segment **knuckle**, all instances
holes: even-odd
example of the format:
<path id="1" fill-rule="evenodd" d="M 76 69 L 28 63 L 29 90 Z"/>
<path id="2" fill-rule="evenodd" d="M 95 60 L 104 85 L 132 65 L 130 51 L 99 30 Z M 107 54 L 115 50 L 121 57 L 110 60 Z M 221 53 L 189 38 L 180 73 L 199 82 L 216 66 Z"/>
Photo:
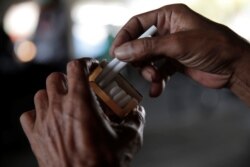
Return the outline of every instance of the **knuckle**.
<path id="1" fill-rule="evenodd" d="M 130 18 L 129 23 L 133 22 L 131 23 L 135 22 L 138 22 L 138 17 L 142 14 L 136 14 L 138 15 L 134 15 L 134 16 Z"/>
<path id="2" fill-rule="evenodd" d="M 185 4 L 181 3 L 176 4 L 172 5 L 173 9 L 180 10 L 185 10 L 190 8 Z"/>
<path id="3" fill-rule="evenodd" d="M 162 9 L 164 11 L 170 11 L 168 10 L 179 12 L 186 10 L 187 10 L 191 9 L 185 4 L 181 3 L 176 3 L 178 4 L 167 5 L 159 9 Z"/>
<path id="4" fill-rule="evenodd" d="M 176 5 L 176 8 L 181 9 L 185 9 L 183 10 L 188 9 L 190 8 L 185 4 L 181 3 L 180 3 Z"/>
<path id="5" fill-rule="evenodd" d="M 61 102 L 55 101 L 52 103 L 51 104 L 51 108 L 53 109 L 53 113 L 57 114 L 61 114 L 63 110 L 63 107 Z"/>
<path id="6" fill-rule="evenodd" d="M 142 43 L 140 54 L 139 52 L 137 56 L 139 57 L 139 54 L 143 56 L 145 56 L 145 58 L 150 57 L 154 49 L 154 46 L 153 42 L 149 39 L 144 39 L 143 38 Z"/>

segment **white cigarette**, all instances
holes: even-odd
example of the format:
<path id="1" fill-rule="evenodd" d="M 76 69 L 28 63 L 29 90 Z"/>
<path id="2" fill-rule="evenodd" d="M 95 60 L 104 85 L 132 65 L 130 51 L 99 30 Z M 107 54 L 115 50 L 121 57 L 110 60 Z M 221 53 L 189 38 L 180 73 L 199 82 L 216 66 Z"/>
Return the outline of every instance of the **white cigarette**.
<path id="1" fill-rule="evenodd" d="M 109 83 L 127 64 L 126 62 L 123 62 L 119 60 L 116 58 L 115 58 L 110 62 L 106 66 L 103 71 L 98 78 L 97 82 L 100 81 L 100 83 L 99 83 L 101 87 L 105 87 L 105 85 Z M 157 29 L 153 24 L 149 29 L 142 34 L 138 39 L 147 37 L 151 37 L 157 30 Z"/>

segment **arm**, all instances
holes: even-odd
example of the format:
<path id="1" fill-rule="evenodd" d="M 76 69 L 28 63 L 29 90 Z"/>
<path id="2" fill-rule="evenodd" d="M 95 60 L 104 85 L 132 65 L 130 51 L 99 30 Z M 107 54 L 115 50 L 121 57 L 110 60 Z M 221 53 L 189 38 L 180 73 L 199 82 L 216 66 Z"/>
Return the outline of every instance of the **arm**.
<path id="1" fill-rule="evenodd" d="M 129 20 L 127 24 L 121 29 L 116 38 L 110 51 L 111 55 L 116 57 L 123 61 L 132 62 L 144 62 L 142 73 L 145 78 L 152 82 L 150 93 L 153 96 L 158 96 L 163 89 L 163 79 L 177 71 L 184 73 L 204 86 L 211 88 L 221 88 L 226 87 L 230 89 L 240 98 L 250 105 L 250 87 L 249 83 L 250 79 L 249 67 L 250 59 L 250 44 L 235 33 L 225 26 L 214 22 L 204 17 L 193 11 L 186 6 L 181 4 L 163 6 L 162 8 L 135 16 Z M 158 34 L 151 38 L 135 40 L 138 35 L 153 24 L 157 26 L 158 30 Z M 156 59 L 164 59 L 166 68 L 158 69 L 148 63 L 145 66 L 145 62 L 151 62 Z"/>

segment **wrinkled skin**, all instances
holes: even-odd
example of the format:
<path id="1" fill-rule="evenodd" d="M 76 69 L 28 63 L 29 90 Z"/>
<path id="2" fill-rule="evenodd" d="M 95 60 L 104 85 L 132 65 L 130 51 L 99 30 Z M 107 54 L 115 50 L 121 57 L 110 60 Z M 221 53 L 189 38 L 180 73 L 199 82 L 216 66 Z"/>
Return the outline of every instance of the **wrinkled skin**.
<path id="1" fill-rule="evenodd" d="M 131 62 L 140 67 L 144 77 L 152 83 L 150 91 L 150 96 L 157 96 L 163 91 L 165 78 L 177 71 L 183 72 L 201 84 L 211 88 L 217 88 L 228 87 L 244 101 L 250 104 L 249 77 L 250 48 L 249 43 L 224 26 L 213 22 L 205 18 L 194 12 L 184 5 L 179 4 L 166 6 L 156 10 L 135 16 L 124 26 L 118 34 L 109 53 L 114 56 L 124 61 Z M 67 67 L 67 75 L 60 73 L 54 73 L 49 76 L 46 82 L 46 89 L 38 91 L 34 98 L 35 106 L 35 110 L 24 113 L 21 117 L 21 123 L 40 166 L 52 167 L 75 166 L 126 166 L 134 154 L 141 144 L 144 121 L 144 111 L 140 106 L 129 115 L 119 124 L 110 121 L 104 113 L 89 88 L 87 77 L 87 71 L 93 63 L 89 62 L 86 64 L 76 60 L 69 63 Z M 145 39 L 133 40 L 153 24 L 157 26 L 158 32 L 154 37 Z M 159 59 L 163 59 L 165 64 L 160 68 L 156 68 L 152 62 Z"/>
<path id="2" fill-rule="evenodd" d="M 143 108 L 139 106 L 133 111 L 119 124 L 110 121 L 105 115 L 95 97 L 90 90 L 87 77 L 88 71 L 95 62 L 88 60 L 74 60 L 67 65 L 67 75 L 60 73 L 53 73 L 48 76 L 46 83 L 46 89 L 38 91 L 34 97 L 35 109 L 31 111 L 23 113 L 20 119 L 24 131 L 27 136 L 40 167 L 54 167 L 79 166 L 83 167 L 110 166 L 126 166 L 130 161 L 135 153 L 142 144 L 142 137 L 145 113 Z"/>
<path id="3" fill-rule="evenodd" d="M 150 93 L 151 96 L 159 96 L 164 87 L 164 79 L 170 75 L 177 71 L 185 73 L 193 79 L 204 86 L 211 88 L 219 88 L 228 87 L 245 102 L 250 103 L 250 93 L 249 88 L 250 78 L 248 73 L 250 60 L 250 46 L 248 42 L 240 37 L 224 25 L 218 24 L 207 19 L 182 4 L 175 4 L 162 7 L 162 8 L 135 16 L 128 21 L 121 29 L 116 38 L 110 50 L 110 54 L 123 61 L 132 62 L 140 66 L 142 70 L 142 74 L 148 81 L 152 82 Z M 152 25 L 156 25 L 158 32 L 154 37 L 136 40 L 135 39 Z M 156 68 L 150 61 L 162 59 L 166 63 L 160 68 Z"/>

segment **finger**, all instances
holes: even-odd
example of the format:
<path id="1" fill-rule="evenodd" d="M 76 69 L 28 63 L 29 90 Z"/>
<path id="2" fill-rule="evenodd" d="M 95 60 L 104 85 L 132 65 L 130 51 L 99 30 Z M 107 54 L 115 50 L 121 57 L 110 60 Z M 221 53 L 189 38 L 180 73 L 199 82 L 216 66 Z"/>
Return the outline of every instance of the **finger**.
<path id="1" fill-rule="evenodd" d="M 25 134 L 26 134 L 27 137 L 29 137 L 32 132 L 33 126 L 34 128 L 35 118 L 36 120 L 35 110 L 30 110 L 32 111 L 24 112 L 20 117 L 20 122 Z"/>
<path id="2" fill-rule="evenodd" d="M 65 111 L 68 115 L 72 117 L 81 121 L 83 127 L 84 125 L 86 129 L 86 130 L 92 131 L 94 127 L 96 130 L 95 134 L 96 133 L 100 133 L 99 129 L 105 130 L 106 126 L 102 126 L 105 124 L 105 120 L 102 117 L 100 113 L 101 111 L 98 103 L 90 89 L 87 76 L 88 72 L 88 70 L 85 64 L 77 60 L 72 60 L 74 61 L 69 62 L 67 66 L 68 88 L 68 100 L 73 107 L 74 110 L 70 109 L 72 110 Z"/>
<path id="3" fill-rule="evenodd" d="M 35 94 L 34 99 L 35 108 L 37 112 L 37 117 L 43 119 L 45 114 L 45 112 L 48 108 L 48 104 L 49 106 L 47 91 L 45 90 L 40 90 Z"/>
<path id="4" fill-rule="evenodd" d="M 172 5 L 167 5 L 158 9 L 137 15 L 131 18 L 121 29 L 117 35 L 111 47 L 110 51 L 110 55 L 115 56 L 114 51 L 120 45 L 137 38 L 147 29 L 151 26 L 154 25 L 156 26 L 158 30 L 157 34 L 162 35 L 172 33 L 178 31 L 178 29 L 183 29 L 186 27 L 190 26 L 190 24 L 184 25 L 186 24 L 181 22 L 187 21 L 187 18 L 184 18 L 184 16 L 193 15 L 188 18 L 193 18 L 198 16 L 195 16 L 195 12 L 192 12 L 186 5 L 182 4 L 174 4 Z"/>
<path id="5" fill-rule="evenodd" d="M 202 31 L 191 31 L 181 32 L 169 35 L 158 37 L 147 38 L 135 40 L 130 42 L 128 42 L 115 49 L 114 53 L 117 59 L 128 62 L 133 61 L 144 61 L 149 60 L 156 57 L 161 57 L 163 56 L 169 58 L 175 59 L 179 61 L 180 60 L 198 52 L 206 46 L 213 40 L 209 37 L 205 38 L 206 36 L 205 32 L 201 30 Z"/>
<path id="6" fill-rule="evenodd" d="M 87 78 L 88 70 L 86 64 L 77 60 L 72 60 L 74 61 L 69 62 L 67 66 L 67 73 L 69 94 L 77 99 L 80 98 L 81 101 L 83 99 L 81 98 L 88 99 L 90 96 L 90 91 Z"/>
<path id="7" fill-rule="evenodd" d="M 137 38 L 144 32 L 152 25 L 156 25 L 157 11 L 152 11 L 150 12 L 149 12 L 132 17 L 121 29 L 114 40 L 110 49 L 110 55 L 114 56 L 114 49 L 124 43 L 128 41 L 130 41 Z"/>
<path id="8" fill-rule="evenodd" d="M 48 98 L 50 102 L 59 99 L 61 95 L 65 95 L 67 92 L 67 83 L 65 74 L 57 72 L 55 72 L 51 74 L 47 77 L 46 84 L 46 85 L 48 96 Z"/>
<path id="9" fill-rule="evenodd" d="M 142 69 L 141 73 L 144 78 L 148 81 L 151 82 L 150 90 L 149 95 L 152 97 L 158 97 L 163 91 L 165 87 L 165 83 L 164 79 L 160 74 L 160 73 L 155 67 L 151 65 L 152 66 L 147 66 Z"/>
<path id="10" fill-rule="evenodd" d="M 162 77 L 155 67 L 152 65 L 148 65 L 144 67 L 141 69 L 141 74 L 144 78 L 145 79 L 150 82 L 156 82 L 161 80 L 162 78 Z"/>

